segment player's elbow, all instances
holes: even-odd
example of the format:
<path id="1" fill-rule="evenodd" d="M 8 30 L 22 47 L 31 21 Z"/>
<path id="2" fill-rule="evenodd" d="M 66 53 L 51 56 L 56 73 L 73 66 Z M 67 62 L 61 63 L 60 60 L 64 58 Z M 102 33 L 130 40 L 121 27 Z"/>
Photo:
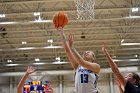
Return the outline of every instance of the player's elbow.
<path id="1" fill-rule="evenodd" d="M 100 68 L 99 64 L 95 69 L 95 71 L 94 69 L 95 73 L 99 74 L 101 69 Z"/>

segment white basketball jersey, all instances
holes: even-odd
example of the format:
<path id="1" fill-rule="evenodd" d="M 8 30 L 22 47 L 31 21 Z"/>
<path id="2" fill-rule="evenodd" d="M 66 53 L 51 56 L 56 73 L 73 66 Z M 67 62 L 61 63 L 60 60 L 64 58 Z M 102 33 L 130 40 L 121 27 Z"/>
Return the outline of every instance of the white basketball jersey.
<path id="1" fill-rule="evenodd" d="M 93 72 L 92 71 L 85 68 L 81 66 L 78 66 L 77 70 L 76 68 L 75 77 L 75 86 L 74 93 L 97 93 L 98 92 L 96 87 L 98 78 L 98 75 Z"/>

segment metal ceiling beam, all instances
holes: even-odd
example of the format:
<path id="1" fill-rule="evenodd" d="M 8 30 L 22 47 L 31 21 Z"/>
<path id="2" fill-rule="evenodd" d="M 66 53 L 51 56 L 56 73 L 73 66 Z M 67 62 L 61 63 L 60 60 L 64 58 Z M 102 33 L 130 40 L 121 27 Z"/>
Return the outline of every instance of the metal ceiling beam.
<path id="1" fill-rule="evenodd" d="M 136 51 L 133 50 L 140 50 L 140 48 L 137 47 L 136 49 L 135 47 L 133 48 L 132 46 L 130 49 L 129 47 L 127 48 L 126 46 L 125 48 L 118 48 L 117 51 L 127 51 L 128 52 L 128 51 L 133 51 L 132 53 L 136 53 Z M 15 53 L 12 54 L 13 53 L 9 54 L 9 52 L 7 53 L 0 54 L 0 55 L 6 56 L 6 55 L 17 55 L 18 54 L 18 55 L 23 55 L 23 54 L 38 54 L 39 55 L 39 53 L 36 53 L 32 51 L 32 52 L 28 52 L 28 51 L 25 52 L 24 53 L 17 53 L 15 54 Z M 95 45 L 95 46 L 76 46 L 76 50 L 77 48 L 80 49 L 80 48 L 94 48 L 96 50 L 96 48 L 101 47 L 101 45 Z M 121 47 L 120 45 L 107 45 L 108 47 Z M 58 53 L 55 51 L 54 52 L 52 51 L 52 52 L 46 52 L 46 54 L 53 54 L 53 53 Z M 5 52 L 7 51 L 11 51 L 7 49 L 4 49 L 0 51 L 4 52 L 4 50 L 5 50 Z M 79 51 L 79 52 L 84 52 L 84 51 Z M 44 55 L 45 53 L 42 52 L 40 54 L 43 53 Z M 116 49 L 112 49 L 112 51 Z M 13 50 L 16 50 L 16 49 L 13 49 Z M 62 53 L 64 53 L 64 51 Z M 40 50 L 41 50 L 41 47 Z M 123 46 L 122 47 L 123 47 Z M 43 48 L 42 49 L 43 49 Z M 36 49 L 37 50 L 37 49 Z M 59 54 L 59 53 L 58 54 Z M 129 54 L 130 54 L 130 53 Z"/>
<path id="2" fill-rule="evenodd" d="M 33 3 L 39 3 L 52 2 L 65 1 L 65 0 L 32 0 L 24 1 L 20 0 L 19 2 L 19 0 L 15 1 L 16 0 L 10 2 L 9 0 L 9 2 L 5 1 L 1 1 L 0 4 L 0 5 L 7 4 L 17 4 L 30 3 L 28 4 Z M 71 0 L 66 0 L 68 1 L 73 1 Z"/>
<path id="3" fill-rule="evenodd" d="M 8 33 L 8 34 L 11 34 L 12 33 L 12 34 L 21 33 L 22 34 L 22 33 L 47 33 L 46 35 L 49 36 L 48 32 L 51 32 L 51 33 L 56 31 L 56 29 L 52 29 L 52 28 L 51 29 L 38 29 L 38 30 L 35 30 L 36 29 L 28 30 L 28 29 L 27 30 L 23 29 L 23 30 L 17 30 L 17 31 L 16 30 L 6 30 L 6 31 L 0 31 L 1 35 L 2 33 Z M 135 34 L 135 33 L 139 33 L 139 30 L 136 30 L 136 29 L 133 31 L 132 32 L 127 32 L 128 34 L 133 34 L 134 33 Z M 110 34 L 110 32 L 106 32 L 106 31 L 109 31 L 104 29 L 104 30 L 101 31 L 104 31 L 105 33 L 94 33 L 94 34 Z M 64 28 L 65 32 L 70 30 L 71 31 L 71 29 L 70 28 L 68 29 L 68 27 L 67 28 Z M 124 32 L 119 32 L 115 34 L 124 34 Z M 82 29 L 79 30 L 75 30 L 81 32 L 82 31 Z M 83 29 L 85 31 L 85 29 L 90 29 L 90 28 L 85 28 L 85 29 L 84 28 Z M 129 26 L 131 26 L 130 24 Z M 118 29 L 117 31 L 119 31 Z M 54 34 L 53 36 L 55 36 Z M 114 30 L 111 30 L 114 31 Z M 132 26 L 133 27 L 133 25 Z M 128 28 L 129 29 L 129 27 Z M 126 25 L 127 26 L 127 25 Z M 82 27 L 81 27 L 82 28 Z M 93 27 L 92 27 L 93 28 Z M 130 27 L 131 28 L 131 27 Z M 131 29 L 130 29 L 131 30 Z M 89 30 L 90 31 L 90 30 Z M 115 30 L 116 31 L 116 30 Z M 76 34 L 77 35 L 77 34 Z"/>
<path id="4" fill-rule="evenodd" d="M 84 43 L 92 43 L 96 41 L 96 43 L 101 43 L 103 41 L 107 43 L 108 42 L 111 43 L 111 42 L 120 41 L 121 44 L 121 39 L 120 38 L 114 38 L 114 39 L 112 38 L 112 39 L 96 39 L 96 40 L 89 39 L 89 40 L 84 40 L 84 41 L 82 40 L 81 42 L 80 40 L 76 40 L 75 43 L 83 43 L 84 42 Z M 46 46 L 50 44 L 46 42 L 42 42 L 40 43 L 40 41 L 39 42 L 36 42 L 34 43 L 34 42 L 31 42 L 26 45 L 32 46 L 31 45 L 34 46 L 34 45 L 46 45 Z M 21 43 L 10 43 L 10 44 L 6 44 L 6 43 L 5 44 L 0 44 L 0 47 L 4 47 L 5 46 L 6 47 L 7 46 L 13 45 L 13 46 L 21 46 L 22 47 L 22 46 L 21 46 L 22 44 Z M 140 39 L 134 39 L 134 38 L 124 38 L 125 39 L 125 41 L 129 41 L 130 39 L 131 41 L 140 41 Z M 61 42 L 59 42 L 57 41 L 57 42 L 54 42 L 54 44 L 60 44 Z M 76 36 L 81 36 L 81 35 L 74 35 L 76 37 Z M 85 36 L 92 36 L 92 35 L 85 35 Z M 138 36 L 140 33 L 136 33 Z M 1 38 L 0 41 L 4 41 Z M 128 35 L 133 35 L 133 34 L 128 34 Z M 108 35 L 107 33 L 106 35 Z M 111 34 L 114 35 L 114 34 Z M 58 37 L 55 37 L 58 38 Z M 19 37 L 18 40 L 19 40 Z M 95 34 L 96 35 L 96 34 Z M 109 34 L 110 35 L 110 34 Z M 116 34 L 115 34 L 116 35 Z M 119 34 L 118 35 L 119 35 Z M 94 36 L 94 35 L 93 35 Z M 26 37 L 25 37 L 26 38 Z M 117 40 L 116 39 L 117 39 Z"/>
<path id="5" fill-rule="evenodd" d="M 112 10 L 113 11 L 122 10 L 120 11 L 124 10 L 128 10 L 132 9 L 128 7 L 124 8 L 125 7 L 111 8 L 112 7 L 108 8 L 100 9 L 102 8 L 97 9 L 99 8 L 95 9 L 96 12 L 101 11 L 107 11 Z M 34 11 L 31 11 L 29 12 L 14 13 L 6 13 L 7 16 L 11 16 L 14 15 L 12 16 L 19 15 L 24 15 L 31 14 L 29 15 L 33 14 Z M 54 10 L 53 11 L 53 7 L 51 12 L 51 10 L 47 11 L 48 10 L 44 11 L 40 11 L 41 14 L 45 14 L 46 12 L 46 14 L 50 13 L 54 13 L 53 14 L 61 10 L 56 10 L 58 11 Z M 76 12 L 77 11 L 76 8 L 69 8 L 61 11 L 66 11 L 70 13 L 72 12 Z"/>
<path id="6" fill-rule="evenodd" d="M 31 24 L 39 24 L 43 23 L 41 24 L 48 23 L 52 23 L 53 22 L 52 18 L 51 20 L 42 20 L 42 22 L 38 21 L 31 21 L 17 22 L 19 21 L 15 22 L 17 21 L 11 22 L 5 22 L 7 21 L 3 22 L 0 22 L 0 25 L 21 25 L 26 24 L 24 25 Z M 113 21 L 120 20 L 127 19 L 125 20 L 129 19 L 127 20 L 134 19 L 140 19 L 140 16 L 138 16 L 134 17 L 130 18 L 132 17 L 125 17 L 117 18 L 113 18 L 99 19 L 95 19 L 93 20 L 94 22 L 97 21 L 111 21 L 115 20 Z M 85 21 L 88 22 L 88 21 L 91 22 L 92 20 L 84 20 L 86 21 L 78 20 L 69 20 L 69 23 L 75 23 L 73 22 L 77 23 L 81 23 L 79 22 L 84 23 Z"/>
<path id="7" fill-rule="evenodd" d="M 47 71 L 36 71 L 35 73 L 31 74 L 31 76 L 34 75 L 32 76 L 37 75 L 48 75 L 52 76 L 57 75 L 70 75 L 74 74 L 74 71 L 72 70 L 49 70 Z M 24 72 L 3 72 L 5 73 L 0 73 L 0 76 L 22 76 L 26 73 Z M 121 67 L 118 69 L 122 72 L 125 72 L 136 71 L 134 72 L 138 71 L 138 67 L 134 67 L 136 66 L 132 67 Z M 101 71 L 101 73 L 112 73 L 112 70 L 109 68 L 102 68 Z"/>
<path id="8" fill-rule="evenodd" d="M 60 36 L 58 35 L 54 36 L 48 35 L 46 36 L 33 36 L 19 37 L 20 36 L 16 37 L 6 37 L 7 40 L 17 39 L 18 40 L 23 39 L 21 40 L 27 39 L 25 40 L 32 39 L 46 39 L 46 42 L 44 42 L 45 45 L 45 43 L 48 44 L 50 43 L 47 43 L 47 36 L 49 36 L 53 37 L 53 39 L 57 38 Z M 114 34 L 107 34 L 109 33 L 105 34 L 95 34 L 97 33 L 91 34 L 93 33 L 85 34 L 84 36 L 93 36 L 91 37 L 96 36 L 108 36 L 106 35 L 111 36 L 115 37 L 115 38 L 111 38 L 115 40 L 116 39 L 120 39 L 121 41 L 121 38 L 117 38 L 115 36 L 119 35 L 123 35 L 123 32 L 122 34 L 118 33 L 113 33 L 113 31 L 111 32 Z M 140 34 L 140 33 L 126 33 L 126 35 L 132 35 L 136 36 Z M 81 34 L 76 35 L 76 34 L 73 36 L 78 37 L 83 36 Z M 4 40 L 6 39 L 1 38 L 0 41 Z M 97 41 L 100 39 L 96 39 Z M 134 38 L 137 40 L 139 39 Z M 133 37 L 132 40 L 134 39 Z M 56 43 L 55 41 L 54 44 Z M 43 43 L 39 43 L 42 44 L 43 44 Z M 125 39 L 124 37 L 123 39 Z M 103 37 L 103 39 L 104 39 L 104 38 Z M 107 39 L 107 38 L 106 37 L 106 39 Z M 110 39 L 110 38 L 109 37 L 109 39 Z M 126 37 L 126 39 L 127 39 L 127 38 Z M 131 39 L 131 38 L 130 37 L 130 39 Z M 90 40 L 89 41 L 90 43 Z M 87 42 L 88 42 L 88 41 L 87 40 Z"/>

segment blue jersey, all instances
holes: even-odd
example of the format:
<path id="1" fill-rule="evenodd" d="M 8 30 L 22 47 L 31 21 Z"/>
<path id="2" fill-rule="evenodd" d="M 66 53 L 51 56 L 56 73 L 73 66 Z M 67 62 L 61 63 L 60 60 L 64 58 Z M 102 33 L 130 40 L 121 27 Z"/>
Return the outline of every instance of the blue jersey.
<path id="1" fill-rule="evenodd" d="M 92 71 L 85 68 L 81 66 L 78 66 L 77 70 L 76 68 L 75 77 L 75 88 L 74 93 L 97 93 L 97 88 L 96 88 L 98 77 L 98 75 L 93 72 Z"/>

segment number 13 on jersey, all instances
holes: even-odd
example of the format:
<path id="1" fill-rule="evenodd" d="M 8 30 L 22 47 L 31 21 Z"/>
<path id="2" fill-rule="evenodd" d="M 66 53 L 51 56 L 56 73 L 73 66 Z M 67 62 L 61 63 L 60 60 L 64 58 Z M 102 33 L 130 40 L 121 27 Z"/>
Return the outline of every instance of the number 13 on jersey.
<path id="1" fill-rule="evenodd" d="M 88 74 L 82 74 L 80 75 L 81 77 L 81 83 L 88 83 Z"/>

